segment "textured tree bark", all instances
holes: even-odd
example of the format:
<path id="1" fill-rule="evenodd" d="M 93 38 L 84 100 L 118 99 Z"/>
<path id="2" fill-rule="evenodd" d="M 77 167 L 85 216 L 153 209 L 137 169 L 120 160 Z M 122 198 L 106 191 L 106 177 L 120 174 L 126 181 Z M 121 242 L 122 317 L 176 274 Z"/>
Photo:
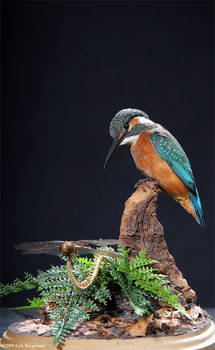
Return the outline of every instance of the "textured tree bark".
<path id="1" fill-rule="evenodd" d="M 132 248 L 132 255 L 136 255 L 139 250 L 146 248 L 147 257 L 159 261 L 155 268 L 158 268 L 159 273 L 166 274 L 174 286 L 176 290 L 180 292 L 185 303 L 194 302 L 196 299 L 196 295 L 195 291 L 191 289 L 186 280 L 176 265 L 173 256 L 170 254 L 165 240 L 163 227 L 157 219 L 156 213 L 158 192 L 161 190 L 159 188 L 153 181 L 147 180 L 140 184 L 130 198 L 125 202 L 125 206 L 121 221 L 120 232 L 119 238 L 123 246 Z"/>

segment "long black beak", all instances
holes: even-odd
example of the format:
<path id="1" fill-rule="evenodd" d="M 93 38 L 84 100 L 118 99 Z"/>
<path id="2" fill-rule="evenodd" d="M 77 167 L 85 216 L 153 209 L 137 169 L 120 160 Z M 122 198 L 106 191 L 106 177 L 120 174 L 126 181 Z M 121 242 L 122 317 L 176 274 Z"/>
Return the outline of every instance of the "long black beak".
<path id="1" fill-rule="evenodd" d="M 112 144 L 108 152 L 108 155 L 107 155 L 103 169 L 104 170 L 105 170 L 108 163 L 112 157 L 113 155 L 116 151 L 119 145 L 123 139 L 125 135 L 124 133 L 123 136 L 114 139 Z"/>

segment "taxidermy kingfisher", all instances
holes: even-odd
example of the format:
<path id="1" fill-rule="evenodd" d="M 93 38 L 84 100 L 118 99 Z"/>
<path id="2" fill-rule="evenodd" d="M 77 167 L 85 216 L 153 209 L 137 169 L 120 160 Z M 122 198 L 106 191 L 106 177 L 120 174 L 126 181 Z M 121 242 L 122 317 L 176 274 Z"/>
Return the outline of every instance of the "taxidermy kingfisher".
<path id="1" fill-rule="evenodd" d="M 183 149 L 173 135 L 159 124 L 152 122 L 146 113 L 140 110 L 131 108 L 120 110 L 113 118 L 110 124 L 110 134 L 113 140 L 105 162 L 104 169 L 117 148 L 122 145 L 128 145 L 137 168 L 147 177 L 157 182 L 160 188 L 173 197 L 173 199 L 180 203 L 185 210 L 194 217 L 198 224 L 204 227 L 204 221 L 201 203 L 197 188 L 192 171 L 190 163 Z"/>

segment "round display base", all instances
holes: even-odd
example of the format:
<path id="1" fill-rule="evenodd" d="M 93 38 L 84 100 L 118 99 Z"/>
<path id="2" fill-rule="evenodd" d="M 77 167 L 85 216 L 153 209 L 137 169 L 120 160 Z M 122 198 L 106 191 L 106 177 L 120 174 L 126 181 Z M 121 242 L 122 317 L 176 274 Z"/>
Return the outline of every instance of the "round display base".
<path id="1" fill-rule="evenodd" d="M 91 339 L 71 338 L 66 340 L 62 348 L 64 350 L 69 350 L 73 349 L 78 350 L 108 350 L 111 348 L 115 350 L 168 350 L 172 349 L 177 350 L 215 350 L 215 325 L 213 321 L 210 321 L 208 325 L 199 331 L 197 331 L 187 334 L 173 336 L 151 337 L 144 337 L 129 339 L 112 339 L 108 340 L 98 339 Z M 53 338 L 51 337 L 39 336 L 13 332 L 10 328 L 13 328 L 12 325 L 4 333 L 1 340 L 1 349 L 31 349 L 52 350 L 56 349 L 53 344 Z"/>

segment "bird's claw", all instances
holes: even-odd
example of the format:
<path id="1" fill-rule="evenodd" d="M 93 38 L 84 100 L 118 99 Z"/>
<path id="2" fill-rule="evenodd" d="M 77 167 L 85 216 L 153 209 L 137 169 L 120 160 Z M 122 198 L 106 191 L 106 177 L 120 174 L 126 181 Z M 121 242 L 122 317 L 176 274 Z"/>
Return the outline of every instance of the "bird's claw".
<path id="1" fill-rule="evenodd" d="M 139 179 L 138 181 L 134 186 L 135 190 L 136 189 L 141 185 L 144 183 L 145 183 L 149 180 L 146 178 L 144 179 Z"/>
<path id="2" fill-rule="evenodd" d="M 153 182 L 155 185 L 159 186 L 159 182 L 158 181 L 151 178 L 144 178 L 146 179 L 142 179 L 138 180 L 138 181 L 134 186 L 135 189 L 137 189 L 140 185 L 145 184 L 149 183 L 147 182 L 149 181 Z"/>

